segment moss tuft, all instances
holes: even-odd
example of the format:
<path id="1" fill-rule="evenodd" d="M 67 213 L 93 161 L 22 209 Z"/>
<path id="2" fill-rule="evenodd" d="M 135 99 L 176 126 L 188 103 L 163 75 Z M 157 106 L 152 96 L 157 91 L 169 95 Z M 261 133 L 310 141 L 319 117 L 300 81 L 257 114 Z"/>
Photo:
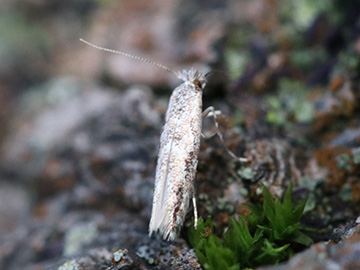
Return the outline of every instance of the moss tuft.
<path id="1" fill-rule="evenodd" d="M 249 215 L 241 215 L 239 219 L 231 218 L 231 225 L 221 238 L 213 234 L 213 228 L 210 216 L 205 222 L 200 218 L 197 231 L 192 227 L 189 232 L 189 240 L 197 255 L 200 262 L 205 269 L 241 269 L 254 268 L 263 265 L 274 264 L 287 260 L 297 249 L 311 245 L 313 243 L 311 239 L 301 231 L 300 224 L 300 219 L 305 207 L 304 202 L 294 208 L 291 198 L 292 188 L 290 187 L 287 191 L 282 202 L 278 199 L 274 199 L 266 187 L 262 184 L 262 192 L 264 199 L 263 203 L 256 205 L 247 205 L 246 207 L 251 211 Z"/>

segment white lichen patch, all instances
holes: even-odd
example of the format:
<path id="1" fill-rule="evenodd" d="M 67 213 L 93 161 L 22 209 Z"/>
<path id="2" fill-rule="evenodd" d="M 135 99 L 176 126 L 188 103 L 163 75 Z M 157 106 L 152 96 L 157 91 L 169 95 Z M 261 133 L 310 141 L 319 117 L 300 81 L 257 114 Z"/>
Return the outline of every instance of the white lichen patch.
<path id="1" fill-rule="evenodd" d="M 80 251 L 83 246 L 87 245 L 93 241 L 97 234 L 97 226 L 93 223 L 82 223 L 76 225 L 67 232 L 65 236 L 65 245 L 64 250 L 63 252 L 65 256 L 72 256 L 76 254 Z"/>
<path id="2" fill-rule="evenodd" d="M 58 270 L 79 270 L 79 264 L 74 260 L 69 260 L 59 267 L 58 266 Z"/>

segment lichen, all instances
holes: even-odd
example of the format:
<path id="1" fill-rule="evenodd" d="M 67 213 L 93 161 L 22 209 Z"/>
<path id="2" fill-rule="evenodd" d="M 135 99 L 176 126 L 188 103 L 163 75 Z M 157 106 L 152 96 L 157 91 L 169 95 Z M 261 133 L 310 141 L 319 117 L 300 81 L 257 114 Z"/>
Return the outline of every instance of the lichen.
<path id="1" fill-rule="evenodd" d="M 76 225 L 68 231 L 65 237 L 65 245 L 64 252 L 63 252 L 65 256 L 72 256 L 78 253 L 81 248 L 86 245 L 92 242 L 92 241 L 95 237 L 97 234 L 97 228 L 95 224 L 93 223 L 81 223 Z"/>
<path id="2" fill-rule="evenodd" d="M 59 267 L 58 266 L 58 270 L 79 270 L 79 264 L 74 260 L 69 260 Z"/>

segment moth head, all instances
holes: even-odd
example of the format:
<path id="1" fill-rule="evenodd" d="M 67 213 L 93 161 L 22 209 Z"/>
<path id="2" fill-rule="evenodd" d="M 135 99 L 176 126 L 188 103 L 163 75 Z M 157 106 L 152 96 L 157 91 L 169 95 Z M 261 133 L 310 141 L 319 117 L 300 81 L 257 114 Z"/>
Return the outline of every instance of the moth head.
<path id="1" fill-rule="evenodd" d="M 185 82 L 188 82 L 193 84 L 198 88 L 202 89 L 205 87 L 206 83 L 206 77 L 208 74 L 203 75 L 202 73 L 196 70 L 192 69 L 188 70 L 183 70 L 182 72 L 178 72 L 177 75 L 177 77 Z"/>
<path id="2" fill-rule="evenodd" d="M 197 78 L 193 81 L 192 82 L 197 88 L 204 89 L 204 88 L 206 84 L 206 79 L 205 77 L 203 78 Z"/>
<path id="3" fill-rule="evenodd" d="M 206 73 L 206 74 L 203 75 L 203 74 L 197 71 L 196 70 L 197 75 L 193 81 L 192 82 L 197 88 L 204 89 L 206 85 L 207 81 L 207 77 L 211 72 L 211 71 Z"/>

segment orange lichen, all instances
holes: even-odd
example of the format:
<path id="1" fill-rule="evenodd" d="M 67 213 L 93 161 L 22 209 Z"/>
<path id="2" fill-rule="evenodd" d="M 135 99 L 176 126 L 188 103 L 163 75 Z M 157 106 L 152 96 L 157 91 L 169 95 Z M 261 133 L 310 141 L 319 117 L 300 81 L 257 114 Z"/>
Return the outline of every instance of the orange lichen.
<path id="1" fill-rule="evenodd" d="M 355 201 L 360 201 L 360 183 L 352 183 L 351 186 L 351 191 L 352 191 L 351 195 L 351 199 Z"/>
<path id="2" fill-rule="evenodd" d="M 331 80 L 330 85 L 330 90 L 334 91 L 337 90 L 343 85 L 344 81 L 342 77 L 338 76 L 334 76 Z"/>
<path id="3" fill-rule="evenodd" d="M 345 183 L 348 172 L 337 167 L 337 157 L 341 154 L 350 154 L 350 150 L 346 148 L 340 147 L 335 147 L 333 148 L 329 148 L 317 150 L 314 155 L 319 165 L 327 168 L 329 172 L 326 181 L 329 186 L 334 186 L 338 187 L 343 185 Z"/>

